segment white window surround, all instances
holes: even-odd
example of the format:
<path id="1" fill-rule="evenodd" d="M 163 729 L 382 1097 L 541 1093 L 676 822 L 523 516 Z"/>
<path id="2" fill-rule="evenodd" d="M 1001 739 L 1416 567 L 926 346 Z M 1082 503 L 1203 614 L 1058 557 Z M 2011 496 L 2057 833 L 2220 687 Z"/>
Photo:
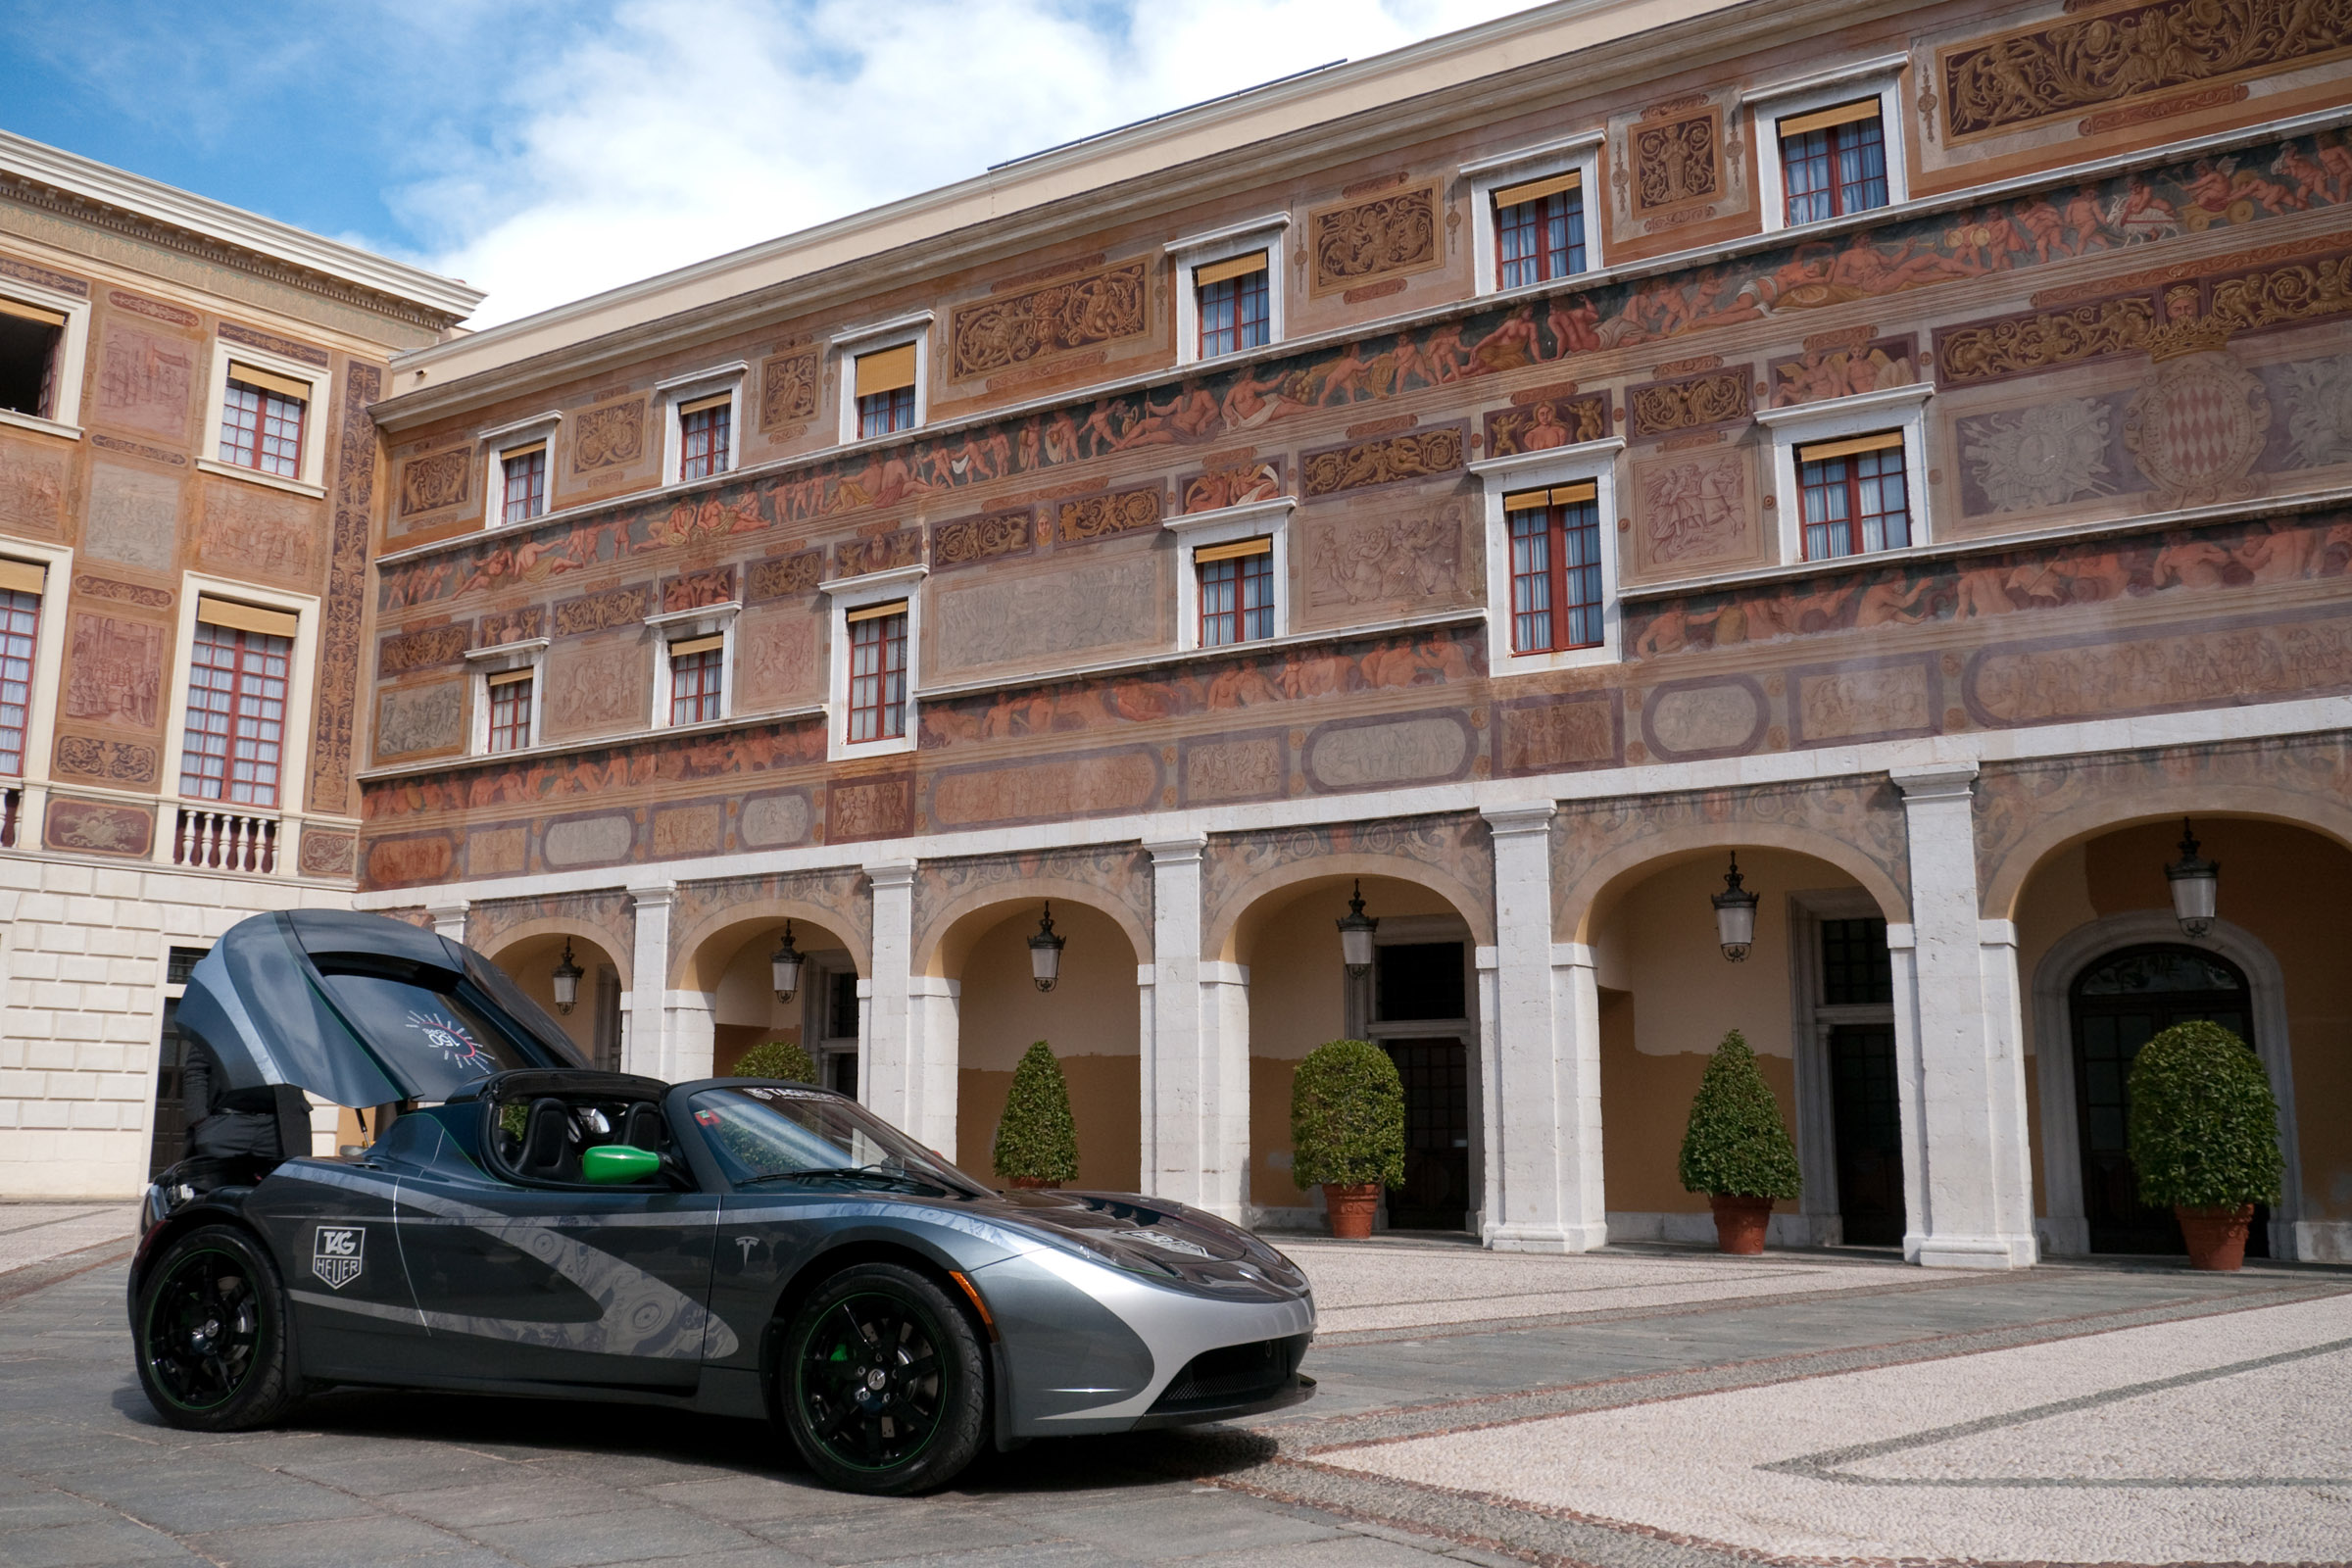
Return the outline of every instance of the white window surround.
<path id="1" fill-rule="evenodd" d="M 332 369 L 267 351 L 215 337 L 206 410 L 198 449 L 213 456 L 198 457 L 196 466 L 205 471 L 317 498 L 326 494 L 323 479 L 331 399 Z M 291 478 L 218 460 L 226 388 L 232 361 L 308 384 L 312 392 L 305 405 L 301 456 L 297 475 Z"/>
<path id="2" fill-rule="evenodd" d="M 43 417 L 0 409 L 0 424 L 72 439 L 80 439 L 79 417 L 92 305 L 90 299 L 55 290 L 12 277 L 0 276 L 0 296 L 25 305 L 62 314 L 67 318 L 62 333 L 53 384 L 55 389 L 52 415 Z"/>
<path id="3" fill-rule="evenodd" d="M 552 507 L 552 482 L 555 475 L 554 449 L 563 416 L 559 410 L 479 432 L 476 439 L 486 448 L 485 508 L 484 526 L 492 529 L 502 525 L 506 500 L 504 460 L 507 452 L 543 441 L 548 449 L 549 506 L 542 509 L 542 517 Z"/>
<path id="4" fill-rule="evenodd" d="M 1268 288 L 1268 345 L 1284 341 L 1285 254 L 1284 237 L 1292 217 L 1285 211 L 1169 242 L 1163 250 L 1174 262 L 1177 274 L 1175 293 L 1177 364 L 1186 365 L 1200 362 L 1199 291 L 1193 281 L 1194 270 L 1261 249 L 1267 253 Z"/>
<path id="5" fill-rule="evenodd" d="M 652 729 L 671 729 L 672 682 L 670 648 L 674 642 L 716 635 L 722 636 L 721 664 L 720 720 L 732 716 L 736 655 L 736 620 L 742 607 L 740 600 L 721 604 L 650 615 L 644 621 L 655 637 L 655 673 Z"/>
<path id="6" fill-rule="evenodd" d="M 927 422 L 930 338 L 936 313 L 927 310 L 844 330 L 829 339 L 837 364 L 841 442 L 852 445 L 862 439 L 887 439 L 891 437 L 861 438 L 859 434 L 855 364 L 858 357 L 911 344 L 916 348 L 913 429 L 921 429 Z"/>
<path id="7" fill-rule="evenodd" d="M 1298 502 L 1293 497 L 1284 496 L 1167 518 L 1162 527 L 1175 537 L 1182 559 L 1177 575 L 1177 646 L 1180 651 L 1223 652 L 1267 641 L 1263 638 L 1203 651 L 1200 639 L 1200 579 L 1192 553 L 1200 548 L 1264 536 L 1270 538 L 1273 592 L 1273 626 L 1268 638 L 1281 638 L 1290 630 L 1288 529 L 1290 516 Z"/>
<path id="8" fill-rule="evenodd" d="M 654 392 L 662 409 L 663 448 L 662 482 L 664 486 L 680 483 L 683 450 L 678 409 L 684 403 L 723 392 L 729 396 L 728 450 L 720 472 L 730 472 L 737 466 L 743 420 L 743 386 L 751 368 L 746 361 L 739 360 L 656 382 Z"/>
<path id="9" fill-rule="evenodd" d="M 1903 435 L 1906 505 L 1910 514 L 1909 547 L 1933 543 L 1926 507 L 1927 483 L 1926 405 L 1935 390 L 1933 383 L 1921 382 L 1792 407 L 1758 411 L 1753 417 L 1770 433 L 1773 490 L 1782 564 L 1803 562 L 1802 502 L 1797 480 L 1795 453 L 1799 445 L 1894 429 Z"/>
<path id="10" fill-rule="evenodd" d="M 825 706 L 829 760 L 908 753 L 916 750 L 916 712 L 922 626 L 922 596 L 916 591 L 928 573 L 928 565 L 916 564 L 824 581 L 817 586 L 829 599 L 830 668 Z M 904 598 L 907 614 L 905 734 L 895 738 L 854 743 L 847 739 L 848 730 L 851 660 L 847 616 L 851 611 Z"/>
<path id="11" fill-rule="evenodd" d="M 0 540 L 0 556 L 46 568 L 35 644 L 30 705 L 25 731 L 22 782 L 28 786 L 47 782 L 61 689 L 66 630 L 68 590 L 73 578 L 74 549 L 10 537 Z"/>
<path id="12" fill-rule="evenodd" d="M 1606 132 L 1598 129 L 1461 165 L 1459 172 L 1471 185 L 1474 291 L 1481 296 L 1501 292 L 1494 194 L 1497 189 L 1574 171 L 1582 175 L 1586 264 L 1582 276 L 1605 266 L 1596 204 L 1601 189 L 1597 177 L 1597 159 Z M 1531 287 L 1548 287 L 1560 280 L 1552 279 Z"/>
<path id="13" fill-rule="evenodd" d="M 316 674 L 320 616 L 317 597 L 267 589 L 242 581 L 189 571 L 183 573 L 174 646 L 173 674 L 168 701 L 161 784 L 167 815 L 158 824 L 157 858 L 167 864 L 171 861 L 172 826 L 168 813 L 178 804 L 227 813 L 293 820 L 298 816 L 297 799 L 308 778 L 308 753 L 313 732 Z M 269 806 L 183 797 L 179 793 L 194 639 L 201 598 L 218 598 L 296 614 L 297 627 L 291 659 L 276 803 Z M 298 864 L 291 835 L 281 835 L 277 851 L 280 867 Z"/>
<path id="14" fill-rule="evenodd" d="M 467 753 L 474 756 L 489 755 L 490 703 L 488 682 L 491 676 L 527 668 L 532 674 L 528 724 L 524 747 L 517 750 L 535 748 L 540 738 L 545 688 L 544 662 L 551 639 L 543 637 L 467 651 L 465 656 L 468 671 L 472 709 Z"/>
<path id="15" fill-rule="evenodd" d="M 1626 444 L 1623 438 L 1615 436 L 1543 451 L 1482 460 L 1467 466 L 1483 486 L 1487 575 L 1487 611 L 1490 669 L 1498 676 L 1619 662 L 1622 656 L 1622 609 L 1619 584 L 1617 464 Z M 1601 543 L 1602 641 L 1595 647 L 1523 654 L 1513 651 L 1511 604 L 1510 535 L 1503 498 L 1519 491 L 1586 481 L 1594 482 Z"/>
<path id="16" fill-rule="evenodd" d="M 1756 154 L 1761 228 L 1767 232 L 1787 228 L 1787 195 L 1778 121 L 1870 96 L 1878 97 L 1887 179 L 1887 207 L 1907 202 L 1907 140 L 1899 90 L 1899 75 L 1910 60 L 1907 55 L 1895 54 L 1876 58 L 1745 92 L 1740 106 L 1749 111 Z"/>

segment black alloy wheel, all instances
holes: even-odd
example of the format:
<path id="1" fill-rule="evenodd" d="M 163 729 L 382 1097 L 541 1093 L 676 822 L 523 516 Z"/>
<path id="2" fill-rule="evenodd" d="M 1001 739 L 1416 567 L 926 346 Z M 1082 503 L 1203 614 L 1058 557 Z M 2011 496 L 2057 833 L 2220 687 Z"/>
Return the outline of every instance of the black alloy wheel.
<path id="1" fill-rule="evenodd" d="M 286 1303 L 277 1272 L 260 1247 L 243 1232 L 226 1226 L 207 1226 L 175 1241 L 156 1262 L 140 1294 L 135 1328 L 140 1383 L 154 1408 L 172 1426 L 207 1431 L 231 1431 L 269 1424 L 293 1402 L 286 1343 Z"/>
<path id="2" fill-rule="evenodd" d="M 852 1267 L 826 1281 L 798 1310 L 786 1335 L 781 1394 L 786 1422 L 803 1456 L 826 1481 L 843 1489 L 894 1495 L 943 1485 L 969 1464 L 983 1434 L 987 1377 L 981 1345 L 969 1320 L 935 1283 L 911 1268 L 877 1263 Z"/>

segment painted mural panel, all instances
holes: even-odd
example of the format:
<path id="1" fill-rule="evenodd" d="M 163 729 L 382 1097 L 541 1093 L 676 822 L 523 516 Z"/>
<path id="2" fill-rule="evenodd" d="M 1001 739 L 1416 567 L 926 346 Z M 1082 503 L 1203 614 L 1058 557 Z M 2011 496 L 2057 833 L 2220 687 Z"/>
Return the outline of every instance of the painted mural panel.
<path id="1" fill-rule="evenodd" d="M 176 558 L 180 483 L 175 477 L 100 459 L 91 465 L 88 503 L 83 524 L 82 551 L 92 558 L 156 572 L 170 572 Z"/>
<path id="2" fill-rule="evenodd" d="M 1774 552 L 1760 520 L 1754 450 L 1745 444 L 1664 452 L 1630 465 L 1632 532 L 1628 577 L 1638 580 L 1651 580 L 1766 562 Z"/>
<path id="3" fill-rule="evenodd" d="M 111 322 L 99 336 L 93 418 L 100 422 L 167 439 L 176 445 L 185 441 L 189 424 L 191 397 L 196 385 L 198 350 L 185 339 L 122 322 Z"/>
<path id="4" fill-rule="evenodd" d="M 736 688 L 738 711 L 756 711 L 792 707 L 821 699 L 826 673 L 820 658 L 823 617 L 797 604 L 749 608 L 736 621 Z"/>
<path id="5" fill-rule="evenodd" d="M 165 631 L 154 623 L 78 611 L 69 617 L 67 676 L 61 710 L 65 716 L 144 731 L 157 730 L 161 719 Z"/>
<path id="6" fill-rule="evenodd" d="M 1158 804 L 1161 771 L 1155 748 L 1140 747 L 1105 753 L 1067 755 L 1039 760 L 942 770 L 932 785 L 930 815 L 934 826 L 941 828 L 974 827 L 1004 822 L 1089 816 L 1149 809 Z"/>
<path id="7" fill-rule="evenodd" d="M 1335 720 L 1311 730 L 1302 749 L 1302 769 L 1311 787 L 1319 791 L 1343 791 L 1431 783 L 1467 776 L 1480 748 L 1480 737 L 1465 713 L 1450 710 L 1399 716 Z"/>
<path id="8" fill-rule="evenodd" d="M 1015 577 L 977 577 L 966 583 L 943 583 L 932 591 L 933 669 L 942 678 L 1009 664 L 1049 661 L 1077 662 L 1111 651 L 1154 643 L 1162 632 L 1162 564 L 1159 552 L 1124 551 L 1118 555 Z"/>
<path id="9" fill-rule="evenodd" d="M 625 630 L 555 642 L 545 660 L 547 687 L 542 706 L 543 728 L 552 741 L 646 726 L 651 715 L 652 648 L 640 630 Z"/>
<path id="10" fill-rule="evenodd" d="M 378 762 L 415 760 L 462 751 L 465 743 L 466 682 L 454 679 L 383 690 L 378 694 L 373 734 Z"/>
<path id="11" fill-rule="evenodd" d="M 53 535 L 61 529 L 70 475 L 64 453 L 29 443 L 0 442 L 0 524 L 17 531 Z"/>
<path id="12" fill-rule="evenodd" d="M 197 531 L 197 560 L 209 569 L 239 576 L 257 576 L 308 586 L 317 577 L 318 533 L 317 505 L 233 481 L 210 480 L 200 490 L 202 513 Z"/>

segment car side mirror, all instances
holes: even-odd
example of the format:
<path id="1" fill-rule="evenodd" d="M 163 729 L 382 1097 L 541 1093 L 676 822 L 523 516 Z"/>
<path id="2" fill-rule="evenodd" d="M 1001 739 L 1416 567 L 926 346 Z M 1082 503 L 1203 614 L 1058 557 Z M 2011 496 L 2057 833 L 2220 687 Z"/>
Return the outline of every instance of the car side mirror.
<path id="1" fill-rule="evenodd" d="M 586 1149 L 582 1154 L 582 1178 L 586 1183 L 598 1185 L 629 1184 L 646 1180 L 660 1173 L 662 1166 L 661 1156 L 657 1152 L 626 1145 L 598 1145 Z"/>

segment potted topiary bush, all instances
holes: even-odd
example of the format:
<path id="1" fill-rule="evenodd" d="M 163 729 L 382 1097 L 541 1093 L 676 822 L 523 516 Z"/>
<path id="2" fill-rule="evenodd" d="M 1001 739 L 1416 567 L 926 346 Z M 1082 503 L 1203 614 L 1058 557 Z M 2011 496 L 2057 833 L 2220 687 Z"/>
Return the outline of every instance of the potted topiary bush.
<path id="1" fill-rule="evenodd" d="M 1048 1043 L 1034 1042 L 1017 1064 L 1007 1102 L 994 1141 L 992 1154 L 995 1173 L 1014 1188 L 1054 1188 L 1078 1175 L 1078 1153 L 1065 1078 Z"/>
<path id="2" fill-rule="evenodd" d="M 2275 1099 L 2262 1063 L 2239 1036 L 2209 1020 L 2180 1023 L 2159 1033 L 2140 1049 L 2130 1071 L 2127 1140 L 2142 1201 L 2177 1213 L 2194 1269 L 2229 1271 L 2240 1268 L 2254 1203 L 2278 1201 L 2282 1176 Z"/>
<path id="3" fill-rule="evenodd" d="M 1291 1125 L 1294 1155 L 1293 1178 L 1300 1187 L 1322 1186 L 1332 1236 L 1343 1239 L 1369 1238 L 1381 1189 L 1403 1183 L 1404 1114 L 1402 1087 L 1393 1059 L 1379 1046 L 1365 1041 L 1338 1040 L 1316 1048 L 1299 1066 L 1293 1083 Z"/>
<path id="4" fill-rule="evenodd" d="M 1773 1200 L 1798 1197 L 1801 1179 L 1796 1154 L 1777 1102 L 1740 1031 L 1728 1032 L 1709 1061 L 1690 1112 L 1678 1166 L 1685 1190 L 1709 1195 L 1721 1251 L 1752 1255 L 1763 1251 Z"/>
<path id="5" fill-rule="evenodd" d="M 754 1047 L 736 1061 L 733 1075 L 738 1077 L 777 1079 L 814 1085 L 817 1081 L 817 1069 L 807 1052 L 797 1043 L 775 1038 Z"/>

